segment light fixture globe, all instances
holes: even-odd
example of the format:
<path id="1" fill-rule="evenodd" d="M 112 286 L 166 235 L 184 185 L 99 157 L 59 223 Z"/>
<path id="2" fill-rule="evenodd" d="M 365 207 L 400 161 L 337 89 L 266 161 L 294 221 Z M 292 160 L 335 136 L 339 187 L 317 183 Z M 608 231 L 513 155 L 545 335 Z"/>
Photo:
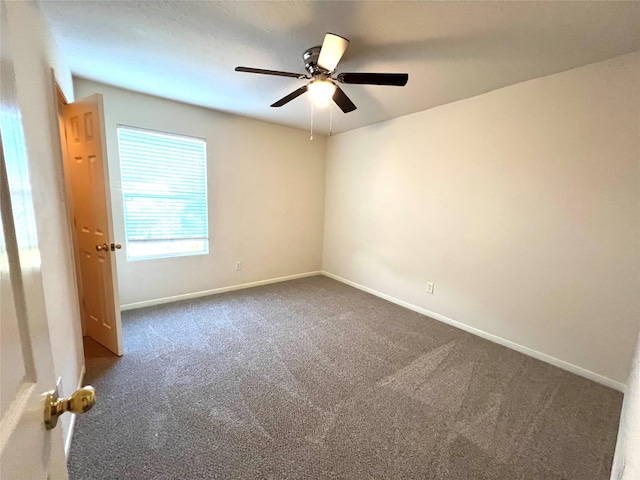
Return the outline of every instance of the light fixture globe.
<path id="1" fill-rule="evenodd" d="M 308 86 L 308 91 L 314 104 L 319 107 L 327 107 L 331 102 L 336 89 L 336 85 L 332 81 L 324 79 L 319 79 L 311 82 Z"/>

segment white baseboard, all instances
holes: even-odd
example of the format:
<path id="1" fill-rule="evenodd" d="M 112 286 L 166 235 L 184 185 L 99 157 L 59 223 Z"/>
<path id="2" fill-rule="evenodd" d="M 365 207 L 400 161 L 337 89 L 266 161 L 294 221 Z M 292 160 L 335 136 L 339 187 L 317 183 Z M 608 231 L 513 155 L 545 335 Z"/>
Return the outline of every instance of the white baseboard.
<path id="1" fill-rule="evenodd" d="M 68 458 L 75 426 L 77 415 L 72 413 L 71 417 L 68 431 L 67 436 L 64 440 L 64 448 L 65 456 Z M 77 385 L 77 390 L 83 386 L 85 373 L 86 373 L 84 364 L 80 373 Z"/>
<path id="2" fill-rule="evenodd" d="M 201 297 L 254 287 L 307 277 L 311 276 L 320 275 L 322 271 L 314 271 L 304 273 L 269 279 L 252 282 L 230 286 L 184 294 L 133 303 L 121 305 L 121 311 L 131 310 L 156 305 Z"/>
<path id="3" fill-rule="evenodd" d="M 607 377 L 551 356 L 481 330 L 470 326 L 463 323 L 396 298 L 326 271 L 320 272 L 326 276 L 406 308 L 473 334 L 480 337 L 553 365 L 562 369 L 624 393 L 628 387 L 624 384 Z"/>

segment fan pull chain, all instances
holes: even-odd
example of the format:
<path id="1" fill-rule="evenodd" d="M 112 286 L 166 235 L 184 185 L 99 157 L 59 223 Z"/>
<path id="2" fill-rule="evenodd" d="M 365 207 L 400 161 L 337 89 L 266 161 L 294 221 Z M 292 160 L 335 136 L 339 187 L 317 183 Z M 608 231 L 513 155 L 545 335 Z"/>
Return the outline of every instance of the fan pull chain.
<path id="1" fill-rule="evenodd" d="M 310 136 L 310 141 L 314 140 L 313 139 L 313 130 L 314 112 L 314 106 L 312 101 L 311 103 L 311 117 Z"/>
<path id="2" fill-rule="evenodd" d="M 328 136 L 331 136 L 332 134 L 332 126 L 333 108 L 333 103 L 331 103 L 330 106 L 330 112 L 329 127 L 329 131 Z"/>

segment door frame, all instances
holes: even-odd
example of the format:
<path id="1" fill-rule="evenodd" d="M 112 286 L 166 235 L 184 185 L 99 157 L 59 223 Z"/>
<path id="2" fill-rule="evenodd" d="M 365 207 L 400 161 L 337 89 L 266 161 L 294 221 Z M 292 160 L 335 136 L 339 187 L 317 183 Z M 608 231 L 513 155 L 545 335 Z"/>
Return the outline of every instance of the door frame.
<path id="1" fill-rule="evenodd" d="M 74 205 L 72 195 L 69 194 L 71 182 L 68 170 L 69 153 L 66 147 L 66 135 L 62 113 L 62 107 L 69 103 L 64 93 L 57 82 L 52 69 L 52 78 L 56 101 L 56 110 L 55 110 L 61 154 L 64 179 L 64 193 L 66 202 L 67 224 L 72 244 L 74 267 L 74 280 L 78 296 L 78 306 L 80 314 L 82 337 L 86 336 L 86 315 L 83 303 L 83 292 L 81 279 L 79 254 L 77 238 L 72 219 L 75 218 L 74 213 Z"/>

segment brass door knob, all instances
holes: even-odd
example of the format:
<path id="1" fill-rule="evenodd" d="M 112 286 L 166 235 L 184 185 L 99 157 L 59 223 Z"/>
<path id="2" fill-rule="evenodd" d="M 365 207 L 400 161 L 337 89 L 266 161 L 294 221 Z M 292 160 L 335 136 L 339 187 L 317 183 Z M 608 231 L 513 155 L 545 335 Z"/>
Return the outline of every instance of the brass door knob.
<path id="1" fill-rule="evenodd" d="M 115 249 L 121 249 L 122 247 L 123 246 L 119 243 L 111 243 L 111 251 L 115 251 Z"/>
<path id="2" fill-rule="evenodd" d="M 109 248 L 107 244 L 105 243 L 101 245 L 96 245 L 96 250 L 99 251 L 108 251 Z"/>
<path id="3" fill-rule="evenodd" d="M 78 414 L 82 414 L 88 411 L 95 405 L 96 399 L 95 389 L 91 386 L 86 386 L 77 390 L 68 398 L 59 398 L 57 389 L 47 393 L 45 403 L 44 420 L 47 431 L 53 429 L 57 424 L 59 416 L 66 412 Z"/>

